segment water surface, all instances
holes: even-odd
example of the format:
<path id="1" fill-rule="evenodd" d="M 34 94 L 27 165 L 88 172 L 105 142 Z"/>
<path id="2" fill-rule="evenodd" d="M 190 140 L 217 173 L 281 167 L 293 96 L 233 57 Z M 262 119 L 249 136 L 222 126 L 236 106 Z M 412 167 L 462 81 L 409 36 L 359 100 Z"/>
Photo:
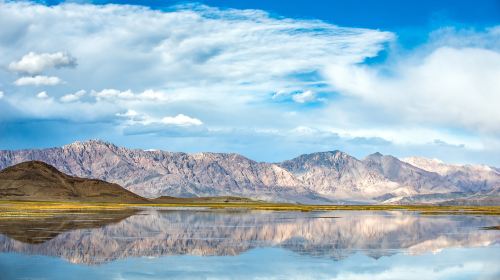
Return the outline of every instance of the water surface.
<path id="1" fill-rule="evenodd" d="M 84 216 L 44 218 L 0 222 L 0 279 L 253 279 L 500 279 L 500 231 L 482 229 L 500 224 L 500 218 L 495 216 L 449 215 L 428 216 L 406 211 L 355 211 L 303 212 L 204 210 L 147 210 L 134 212 L 102 214 L 98 219 Z"/>

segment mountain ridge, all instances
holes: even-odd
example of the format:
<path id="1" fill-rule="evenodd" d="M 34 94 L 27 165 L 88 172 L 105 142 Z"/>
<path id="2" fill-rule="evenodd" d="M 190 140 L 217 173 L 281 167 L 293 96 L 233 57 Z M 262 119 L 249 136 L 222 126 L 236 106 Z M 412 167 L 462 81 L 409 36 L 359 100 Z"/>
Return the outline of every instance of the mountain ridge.
<path id="1" fill-rule="evenodd" d="M 52 165 L 65 173 L 75 176 L 98 179 L 116 183 L 137 194 L 150 198 L 165 196 L 191 197 L 196 196 L 240 196 L 264 200 L 309 203 L 355 202 L 374 203 L 402 203 L 407 197 L 429 196 L 435 194 L 439 196 L 452 193 L 459 198 L 464 198 L 475 193 L 485 193 L 500 187 L 500 173 L 497 168 L 474 169 L 468 165 L 449 165 L 454 172 L 447 173 L 439 172 L 429 164 L 418 163 L 409 159 L 399 159 L 393 156 L 376 153 L 360 159 L 338 150 L 305 154 L 286 161 L 274 163 L 258 162 L 236 153 L 188 153 L 153 150 L 127 149 L 102 140 L 76 141 L 61 147 L 43 149 L 5 150 L 0 151 L 0 169 L 28 160 L 40 160 Z"/>

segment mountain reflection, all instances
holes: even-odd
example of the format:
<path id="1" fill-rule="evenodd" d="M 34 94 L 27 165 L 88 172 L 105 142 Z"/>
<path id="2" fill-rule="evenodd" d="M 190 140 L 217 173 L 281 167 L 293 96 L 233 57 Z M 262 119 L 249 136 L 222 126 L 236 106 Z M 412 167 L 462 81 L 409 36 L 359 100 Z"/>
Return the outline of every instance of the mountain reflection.
<path id="1" fill-rule="evenodd" d="M 44 217 L 45 216 L 37 217 L 7 218 L 2 219 L 0 225 L 0 233 L 8 236 L 13 239 L 20 241 L 24 243 L 35 244 L 43 243 L 54 238 L 63 232 L 78 229 L 98 228 L 110 224 L 119 222 L 135 214 L 140 211 L 129 209 L 131 210 L 110 211 L 88 212 L 67 212 L 63 211 L 54 216 Z"/>
<path id="2" fill-rule="evenodd" d="M 498 224 L 498 218 L 485 216 L 425 216 L 403 212 L 303 212 L 176 210 L 152 210 L 138 213 L 123 213 L 91 222 L 81 218 L 85 222 L 41 219 L 36 222 L 28 221 L 24 226 L 21 220 L 16 221 L 15 225 L 2 222 L 0 240 L 0 251 L 53 256 L 61 257 L 73 263 L 98 264 L 129 257 L 176 255 L 236 255 L 256 247 L 280 247 L 302 254 L 340 259 L 358 251 L 375 258 L 402 251 L 409 254 L 418 254 L 426 252 L 435 252 L 448 247 L 466 247 L 489 246 L 500 242 L 500 234 L 496 231 L 480 230 L 481 227 Z"/>

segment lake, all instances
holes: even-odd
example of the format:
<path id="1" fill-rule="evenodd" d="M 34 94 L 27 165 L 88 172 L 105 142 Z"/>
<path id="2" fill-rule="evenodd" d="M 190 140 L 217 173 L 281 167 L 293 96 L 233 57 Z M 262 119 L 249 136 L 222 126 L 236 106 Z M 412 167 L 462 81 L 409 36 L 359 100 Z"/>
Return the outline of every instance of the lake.
<path id="1" fill-rule="evenodd" d="M 491 279 L 500 279 L 500 231 L 484 228 L 500 225 L 500 216 L 452 215 L 426 215 L 405 211 L 342 211 L 320 212 L 183 209 L 143 210 L 103 214 L 98 217 L 81 215 L 0 221 L 0 279 L 255 279 Z"/>

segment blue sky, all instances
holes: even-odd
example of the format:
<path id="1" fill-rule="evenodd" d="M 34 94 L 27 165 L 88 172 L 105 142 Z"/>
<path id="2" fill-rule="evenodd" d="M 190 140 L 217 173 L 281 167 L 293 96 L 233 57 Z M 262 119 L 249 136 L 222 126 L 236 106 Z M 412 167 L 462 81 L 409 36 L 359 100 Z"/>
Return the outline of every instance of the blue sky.
<path id="1" fill-rule="evenodd" d="M 113 1 L 76 1 L 0 2 L 0 26 L 0 32 L 0 150 L 59 146 L 78 140 L 101 139 L 132 148 L 193 152 L 202 151 L 237 152 L 256 160 L 279 161 L 304 153 L 340 149 L 361 158 L 376 151 L 401 157 L 416 155 L 460 163 L 483 163 L 500 166 L 500 81 L 500 1 L 352 1 L 281 1 Z"/>

